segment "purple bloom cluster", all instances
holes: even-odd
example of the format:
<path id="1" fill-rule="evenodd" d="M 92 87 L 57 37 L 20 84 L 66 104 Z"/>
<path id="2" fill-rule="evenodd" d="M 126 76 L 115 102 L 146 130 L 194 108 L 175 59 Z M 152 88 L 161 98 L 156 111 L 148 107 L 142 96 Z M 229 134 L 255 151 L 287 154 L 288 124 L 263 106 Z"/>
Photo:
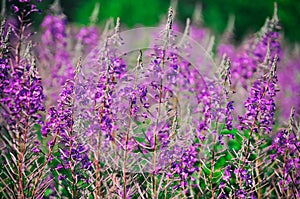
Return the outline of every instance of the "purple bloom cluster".
<path id="1" fill-rule="evenodd" d="M 276 56 L 279 61 L 281 59 L 282 53 L 280 45 L 280 40 L 279 29 L 280 31 L 279 21 L 277 15 L 277 9 L 275 6 L 274 15 L 272 19 L 267 19 L 265 24 L 262 28 L 259 33 L 258 33 L 245 44 L 238 49 L 234 49 L 233 45 L 227 44 L 222 44 L 219 46 L 218 53 L 221 57 L 225 54 L 231 58 L 232 62 L 232 75 L 233 86 L 236 87 L 239 85 L 243 86 L 248 91 L 249 80 L 252 80 L 257 72 L 261 70 L 264 72 L 270 70 L 269 64 Z"/>
<path id="2" fill-rule="evenodd" d="M 225 168 L 222 175 L 222 180 L 220 183 L 219 188 L 222 189 L 223 194 L 222 195 L 223 198 L 229 198 L 230 194 L 226 194 L 225 192 L 225 188 L 235 189 L 237 190 L 231 190 L 231 193 L 234 193 L 235 196 L 239 198 L 247 198 L 249 197 L 253 198 L 255 194 L 251 193 L 253 194 L 247 192 L 246 189 L 251 187 L 253 186 L 253 182 L 252 175 L 245 169 L 236 167 L 236 165 L 232 166 L 233 165 L 229 165 L 225 167 Z M 244 183 L 242 187 L 235 188 L 233 185 L 238 184 L 238 179 L 240 179 Z"/>
<path id="3" fill-rule="evenodd" d="M 81 29 L 77 35 L 76 38 L 82 42 L 82 44 L 87 45 L 88 45 L 91 50 L 93 48 L 98 44 L 94 42 L 99 40 L 99 35 L 98 31 L 96 27 L 85 27 Z"/>
<path id="4" fill-rule="evenodd" d="M 60 98 L 58 102 L 57 108 L 51 107 L 49 110 L 46 124 L 42 127 L 42 135 L 46 137 L 51 133 L 52 137 L 48 144 L 50 152 L 56 144 L 59 148 L 60 160 L 61 162 L 57 165 L 56 169 L 59 173 L 58 180 L 65 180 L 66 176 L 62 173 L 70 172 L 72 176 L 72 186 L 77 186 L 78 180 L 88 181 L 88 177 L 85 175 L 84 170 L 89 170 L 91 167 L 91 162 L 88 155 L 89 153 L 89 147 L 83 143 L 79 133 L 74 127 L 74 103 L 75 95 L 74 82 L 70 80 L 67 80 L 60 95 Z M 52 162 L 52 158 L 48 160 Z"/>
<path id="5" fill-rule="evenodd" d="M 42 114 L 45 110 L 44 103 L 45 97 L 43 91 L 42 81 L 37 68 L 35 59 L 32 54 L 32 43 L 27 41 L 18 41 L 19 47 L 14 54 L 8 44 L 10 38 L 9 36 L 11 28 L 6 29 L 6 22 L 4 21 L 1 26 L 1 55 L 0 64 L 1 68 L 0 81 L 0 105 L 1 103 L 0 113 L 1 147 L 2 151 L 0 160 L 1 164 L 8 168 L 2 178 L 6 180 L 0 183 L 5 183 L 12 188 L 7 190 L 7 194 L 15 194 L 25 199 L 30 193 L 24 190 L 23 184 L 28 184 L 28 186 L 37 188 L 39 191 L 45 187 L 46 180 L 36 179 L 28 179 L 28 176 L 33 174 L 33 170 L 37 167 L 41 167 L 41 163 L 36 160 L 42 157 L 41 150 L 40 142 L 37 138 L 37 129 L 34 127 L 43 123 Z M 26 49 L 25 53 L 20 51 L 20 46 Z M 24 11 L 24 13 L 30 14 L 34 10 Z M 20 26 L 23 32 L 27 29 L 20 25 Z M 15 26 L 13 32 L 19 31 Z M 39 181 L 39 185 L 35 184 L 35 180 Z M 19 184 L 15 186 L 11 184 Z M 35 197 L 35 193 L 31 194 Z M 31 159 L 34 161 L 27 161 Z M 20 21 L 25 19 L 19 19 Z"/>
<path id="6" fill-rule="evenodd" d="M 10 66 L 8 63 L 8 59 L 0 59 L 0 90 L 1 96 L 4 90 L 9 84 L 9 79 L 11 67 Z"/>
<path id="7" fill-rule="evenodd" d="M 244 116 L 238 116 L 241 124 L 240 129 L 249 129 L 257 134 L 260 128 L 264 132 L 269 133 L 272 129 L 274 123 L 275 105 L 275 100 L 274 98 L 276 94 L 277 90 L 276 85 L 277 81 L 276 69 L 277 59 L 275 58 L 273 62 L 271 71 L 260 80 L 255 81 L 251 89 L 250 96 L 244 104 L 245 108 L 246 108 L 246 112 Z"/>
<path id="8" fill-rule="evenodd" d="M 294 122 L 294 108 L 292 110 L 290 118 L 289 127 L 283 129 L 279 131 L 274 139 L 270 148 L 274 152 L 270 156 L 271 160 L 273 161 L 277 160 L 279 168 L 277 174 L 279 178 L 277 182 L 278 186 L 282 188 L 282 195 L 285 196 L 289 190 L 293 190 L 295 198 L 300 196 L 299 185 L 300 187 L 300 158 L 299 160 L 300 154 L 300 143 L 299 136 L 296 131 L 300 129 L 295 129 Z"/>
<path id="9" fill-rule="evenodd" d="M 232 81 L 233 79 L 233 85 L 236 86 L 236 84 L 240 83 L 245 89 L 248 89 L 248 80 L 252 78 L 257 70 L 257 64 L 256 66 L 253 60 L 249 55 L 248 53 L 240 53 L 232 62 L 232 72 L 233 76 Z"/>
<path id="10" fill-rule="evenodd" d="M 172 173 L 176 174 L 178 175 L 180 179 L 179 184 L 172 188 L 176 189 L 180 187 L 180 188 L 184 189 L 187 187 L 188 183 L 190 180 L 195 181 L 196 179 L 192 176 L 195 172 L 199 171 L 199 168 L 196 164 L 198 160 L 197 159 L 197 144 L 195 145 L 191 145 L 182 155 L 179 161 L 177 162 L 173 162 L 171 165 L 171 174 L 170 172 L 167 176 L 172 177 Z"/>
<path id="11" fill-rule="evenodd" d="M 43 21 L 42 26 L 45 30 L 44 34 L 42 36 L 41 50 L 41 62 L 42 72 L 45 74 L 50 75 L 50 78 L 45 79 L 44 82 L 47 96 L 51 96 L 50 100 L 50 104 L 58 100 L 58 96 L 60 89 L 65 83 L 66 79 L 72 78 L 74 74 L 73 70 L 74 70 L 73 66 L 71 62 L 69 53 L 70 52 L 66 51 L 67 45 L 66 20 L 63 15 L 47 15 Z M 51 65 L 51 67 L 48 66 Z"/>
<path id="12" fill-rule="evenodd" d="M 272 19 L 267 19 L 265 24 L 261 31 L 258 35 L 260 37 L 258 42 L 255 45 L 253 52 L 255 63 L 258 65 L 264 62 L 265 62 L 265 56 L 268 52 L 269 54 L 269 59 L 272 60 L 277 56 L 279 60 L 280 60 L 282 53 L 279 40 L 280 40 L 279 30 L 281 29 L 277 15 L 277 9 L 275 6 L 274 15 Z"/>
<path id="13" fill-rule="evenodd" d="M 45 110 L 43 102 L 45 98 L 43 93 L 43 89 L 41 79 L 37 74 L 37 70 L 35 66 L 28 65 L 24 63 L 25 66 L 21 65 L 15 68 L 13 72 L 10 75 L 9 80 L 5 80 L 6 86 L 3 91 L 3 98 L 1 99 L 1 103 L 6 106 L 9 112 L 9 124 L 12 127 L 20 121 L 27 122 L 25 118 L 28 117 L 32 118 L 36 123 L 41 123 L 41 116 L 40 112 Z"/>
<path id="14" fill-rule="evenodd" d="M 104 64 L 105 64 L 103 71 L 100 72 L 95 97 L 95 104 L 97 105 L 96 110 L 96 116 L 99 120 L 100 127 L 103 135 L 109 140 L 113 140 L 112 131 L 114 130 L 113 126 L 114 114 L 112 111 L 113 95 L 113 91 L 118 79 L 120 79 L 127 67 L 121 59 L 117 58 L 110 59 L 106 59 Z"/>

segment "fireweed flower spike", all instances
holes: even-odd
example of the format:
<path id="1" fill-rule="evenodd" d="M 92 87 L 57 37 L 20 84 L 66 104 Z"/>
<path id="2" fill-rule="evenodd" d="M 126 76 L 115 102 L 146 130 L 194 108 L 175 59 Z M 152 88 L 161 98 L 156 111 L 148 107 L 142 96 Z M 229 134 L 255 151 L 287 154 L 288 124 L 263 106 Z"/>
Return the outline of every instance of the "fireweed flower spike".
<path id="1" fill-rule="evenodd" d="M 240 122 L 240 130 L 247 131 L 249 132 L 249 137 L 244 136 L 246 137 L 244 144 L 245 144 L 244 153 L 241 162 L 234 170 L 235 176 L 240 188 L 234 193 L 240 195 L 242 192 L 244 198 L 247 195 L 245 191 L 247 188 L 250 189 L 257 184 L 259 185 L 262 181 L 260 178 L 259 174 L 262 168 L 262 165 L 258 167 L 258 163 L 265 160 L 257 159 L 253 161 L 249 159 L 254 152 L 250 149 L 252 148 L 256 149 L 265 143 L 264 138 L 271 132 L 274 122 L 275 101 L 274 100 L 277 90 L 276 86 L 277 80 L 276 68 L 277 66 L 277 57 L 276 55 L 272 63 L 271 70 L 253 83 L 251 90 L 250 96 L 244 104 L 246 112 L 243 116 L 239 116 L 238 118 Z M 252 179 L 254 174 L 249 171 L 254 170 L 258 177 L 257 181 Z M 257 193 L 258 197 L 261 197 L 261 189 L 258 189 Z M 252 143 L 254 139 L 256 142 Z"/>
<path id="2" fill-rule="evenodd" d="M 44 28 L 44 32 L 42 36 L 41 47 L 40 51 L 41 55 L 40 63 L 42 71 L 42 74 L 50 75 L 51 78 L 44 79 L 44 83 L 46 91 L 48 98 L 48 103 L 51 105 L 58 100 L 60 89 L 65 83 L 66 79 L 72 79 L 74 74 L 73 69 L 74 71 L 73 65 L 72 65 L 69 52 L 67 50 L 67 44 L 68 40 L 66 28 L 67 25 L 66 16 L 64 16 L 61 10 L 58 0 L 56 0 L 53 4 L 51 8 L 51 14 L 47 15 L 42 23 L 42 28 Z"/>
<path id="3" fill-rule="evenodd" d="M 233 86 L 237 88 L 241 86 L 248 91 L 251 86 L 251 81 L 259 77 L 260 73 L 266 72 L 270 70 L 270 66 L 268 62 L 272 62 L 276 55 L 278 57 L 278 61 L 280 61 L 282 54 L 280 44 L 280 37 L 279 32 L 280 28 L 279 21 L 277 14 L 277 6 L 275 3 L 273 16 L 271 19 L 267 18 L 265 24 L 260 31 L 251 37 L 248 42 L 236 49 L 232 45 L 222 44 L 219 47 L 219 55 L 227 54 L 231 58 L 232 62 L 232 80 Z M 265 55 L 269 53 L 269 57 Z"/>
<path id="4" fill-rule="evenodd" d="M 65 186 L 69 193 L 73 198 L 83 197 L 83 193 L 87 192 L 83 190 L 87 188 L 85 184 L 89 183 L 87 173 L 91 168 L 91 162 L 88 157 L 89 149 L 84 143 L 82 143 L 78 133 L 74 127 L 74 101 L 76 98 L 76 91 L 74 88 L 78 82 L 77 75 L 80 71 L 80 67 L 81 63 L 79 61 L 77 68 L 76 74 L 73 80 L 67 80 L 60 95 L 60 98 L 58 102 L 57 108 L 52 107 L 49 111 L 48 120 L 44 127 L 43 125 L 42 134 L 45 136 L 52 133 L 52 137 L 48 144 L 50 152 L 52 152 L 54 145 L 57 144 L 58 146 L 58 151 L 60 155 L 60 161 L 55 170 L 58 174 L 58 181 L 64 186 Z M 68 187 L 73 187 L 69 190 Z M 51 159 L 48 161 L 52 161 Z"/>
<path id="5" fill-rule="evenodd" d="M 257 37 L 254 41 L 253 52 L 252 50 L 254 57 L 254 61 L 258 64 L 263 63 L 268 50 L 270 50 L 270 60 L 273 60 L 277 55 L 279 60 L 280 60 L 282 54 L 279 40 L 280 38 L 279 31 L 281 28 L 279 24 L 279 20 L 277 14 L 277 5 L 275 2 L 274 7 L 274 13 L 272 18 L 271 19 L 267 18 L 265 24 L 260 31 L 260 32 L 257 33 Z"/>
<path id="6" fill-rule="evenodd" d="M 1 180 L 0 185 L 2 188 L 0 193 L 1 197 L 12 198 L 10 197 L 19 198 L 41 197 L 49 185 L 50 180 L 45 178 L 45 172 L 41 183 L 37 188 L 36 194 L 32 196 L 29 190 L 33 185 L 37 170 L 41 167 L 41 162 L 43 155 L 41 152 L 40 143 L 37 137 L 37 126 L 42 123 L 42 113 L 45 109 L 44 104 L 45 97 L 43 93 L 43 89 L 41 79 L 38 73 L 35 59 L 32 52 L 32 45 L 30 36 L 23 36 L 30 26 L 30 21 L 28 18 L 31 13 L 37 11 L 36 6 L 27 4 L 24 0 L 17 14 L 19 22 L 18 26 L 13 26 L 5 30 L 5 22 L 2 23 L 1 32 L 1 95 L 0 100 L 1 104 L 0 113 L 1 123 L 0 127 L 1 147 Z M 8 48 L 8 40 L 13 37 L 16 41 L 16 48 Z M 10 29 L 14 34 L 9 38 Z"/>
<path id="7" fill-rule="evenodd" d="M 267 18 L 265 24 L 260 31 L 256 34 L 256 38 L 253 41 L 253 43 L 248 52 L 253 54 L 253 60 L 257 68 L 258 67 L 259 67 L 266 62 L 271 61 L 277 56 L 279 62 L 282 56 L 282 55 L 280 43 L 280 37 L 279 32 L 281 28 L 279 24 L 279 20 L 277 14 L 277 5 L 275 2 L 274 7 L 274 13 L 272 18 L 271 19 Z M 264 72 L 268 71 L 271 67 L 267 67 L 262 71 Z M 259 71 L 260 68 L 255 69 Z M 267 61 L 266 58 L 270 58 Z M 265 55 L 270 54 L 267 56 Z"/>
<path id="8" fill-rule="evenodd" d="M 103 197 L 103 184 L 101 162 L 103 154 L 103 149 L 108 149 L 111 143 L 116 144 L 116 141 L 114 133 L 118 128 L 115 124 L 116 122 L 116 113 L 113 109 L 112 103 L 114 102 L 113 96 L 118 97 L 114 92 L 114 90 L 119 80 L 125 72 L 127 67 L 124 62 L 121 58 L 117 57 L 116 52 L 117 46 L 122 44 L 122 39 L 119 34 L 120 32 L 120 20 L 118 17 L 114 32 L 112 35 L 108 35 L 105 39 L 100 53 L 99 62 L 100 70 L 97 79 L 96 87 L 96 91 L 93 99 L 93 120 L 94 128 L 92 129 L 93 133 L 91 135 L 93 136 L 92 141 L 94 144 L 92 150 L 94 156 L 95 180 L 95 189 L 94 193 L 95 197 Z"/>
<path id="9" fill-rule="evenodd" d="M 153 132 L 153 142 L 154 140 L 153 147 L 153 160 L 152 158 L 153 164 L 153 188 L 152 186 L 153 198 L 157 199 L 158 195 L 157 190 L 158 180 L 156 175 L 155 175 L 157 171 L 157 148 L 158 142 L 157 144 L 158 138 L 158 126 L 160 122 L 159 120 L 161 115 L 161 110 L 163 94 L 163 80 L 162 76 L 159 77 L 160 81 L 161 82 L 158 82 L 159 87 L 158 106 L 156 124 L 156 126 Z M 159 63 L 160 71 L 161 75 L 163 75 L 165 69 L 165 65 L 166 51 L 168 47 L 170 36 L 172 34 L 173 14 L 173 9 L 174 8 L 170 7 L 168 13 L 167 21 L 165 29 L 163 33 L 164 35 L 164 41 L 161 58 L 161 63 Z"/>
<path id="10" fill-rule="evenodd" d="M 5 130 L 1 137 L 5 140 L 14 139 L 13 143 L 8 142 L 5 146 L 7 155 L 10 154 L 9 156 L 4 155 L 5 159 L 3 160 L 2 164 L 7 166 L 9 175 L 12 172 L 18 174 L 18 178 L 14 179 L 11 179 L 11 182 L 19 182 L 18 186 L 13 186 L 6 192 L 14 195 L 17 193 L 23 198 L 27 197 L 29 193 L 27 192 L 26 187 L 30 187 L 35 174 L 30 172 L 25 176 L 22 170 L 31 171 L 31 169 L 39 166 L 38 160 L 41 158 L 41 154 L 35 152 L 40 150 L 36 135 L 36 130 L 34 130 L 34 124 L 41 124 L 41 111 L 45 110 L 43 103 L 44 101 L 43 88 L 41 84 L 41 79 L 38 75 L 36 66 L 35 65 L 35 61 L 33 57 L 28 57 L 27 60 L 22 59 L 17 67 L 15 66 L 14 71 L 9 74 L 9 82 L 4 89 L 1 102 L 3 109 L 1 107 L 1 117 L 6 122 L 1 125 L 1 131 Z M 46 188 L 43 186 L 48 186 L 47 182 L 40 185 L 37 195 L 42 194 L 41 189 Z M 18 161 L 18 164 L 12 164 L 11 159 Z M 11 186 L 9 182 L 6 182 L 9 188 Z M 28 158 L 32 158 L 33 160 L 28 162 Z M 8 180 L 13 176 L 9 176 Z M 28 178 L 28 182 L 24 180 Z"/>
<path id="11" fill-rule="evenodd" d="M 225 121 L 226 127 L 228 130 L 232 130 L 232 125 L 233 117 L 232 113 L 234 109 L 232 100 L 230 100 L 230 95 L 234 94 L 236 92 L 232 90 L 232 83 L 231 67 L 231 63 L 230 58 L 225 55 L 224 54 L 220 69 L 219 75 L 221 80 L 224 80 L 220 83 L 223 85 L 224 92 L 226 99 L 227 102 L 225 110 Z"/>
<path id="12" fill-rule="evenodd" d="M 134 121 L 134 117 L 136 116 L 137 109 L 139 108 L 137 104 L 138 90 L 137 84 L 138 74 L 138 69 L 142 67 L 143 64 L 142 59 L 142 52 L 143 51 L 139 50 L 139 54 L 137 59 L 136 70 L 136 76 L 134 82 L 134 84 L 132 90 L 129 90 L 128 96 L 125 96 L 129 99 L 128 122 L 127 127 L 128 129 L 125 134 L 125 138 L 122 138 L 121 143 L 119 143 L 122 148 L 124 152 L 123 159 L 123 168 L 122 166 L 123 172 L 123 189 L 120 189 L 123 194 L 119 196 L 125 198 L 130 198 L 130 190 L 129 183 L 130 185 L 132 179 L 130 177 L 125 174 L 129 171 L 127 171 L 127 166 L 129 158 L 128 156 L 133 153 L 132 152 L 134 148 L 136 148 L 134 143 L 132 141 L 132 134 L 131 136 L 132 128 L 132 122 Z"/>
<path id="13" fill-rule="evenodd" d="M 291 197 L 298 198 L 300 195 L 300 189 L 299 191 L 300 183 L 300 163 L 299 159 L 300 155 L 300 150 L 299 130 L 295 125 L 295 109 L 292 107 L 291 111 L 288 127 L 279 131 L 276 136 L 270 148 L 274 153 L 271 154 L 270 157 L 272 161 L 277 160 L 276 163 L 279 166 L 276 170 L 276 177 L 274 180 L 275 186 L 277 185 L 276 189 L 279 188 L 280 195 L 276 195 L 279 197 L 287 197 L 285 198 Z"/>
<path id="14" fill-rule="evenodd" d="M 274 122 L 275 102 L 275 98 L 277 91 L 278 93 L 277 86 L 277 76 L 276 71 L 278 58 L 276 56 L 273 61 L 272 66 L 270 72 L 266 74 L 258 80 L 254 82 L 251 91 L 250 96 L 244 104 L 246 111 L 245 115 L 239 116 L 239 120 L 241 124 L 240 128 L 241 130 L 245 129 L 249 129 L 253 133 L 269 133 L 272 129 Z"/>

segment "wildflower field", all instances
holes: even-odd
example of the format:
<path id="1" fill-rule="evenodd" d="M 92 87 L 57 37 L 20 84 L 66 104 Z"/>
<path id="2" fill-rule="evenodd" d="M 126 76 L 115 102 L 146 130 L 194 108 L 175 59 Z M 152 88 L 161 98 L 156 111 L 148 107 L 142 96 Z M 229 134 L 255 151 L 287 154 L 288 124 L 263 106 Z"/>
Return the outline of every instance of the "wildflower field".
<path id="1" fill-rule="evenodd" d="M 52 5 L 49 10 L 39 10 L 39 3 L 43 0 L 4 0 L 1 15 L 0 42 L 0 198 L 33 199 L 51 198 L 134 199 L 241 198 L 263 199 L 267 198 L 300 199 L 300 48 L 285 42 L 277 12 L 281 8 L 274 4 L 274 13 L 257 32 L 245 37 L 238 46 L 233 40 L 233 21 L 229 20 L 226 30 L 220 39 L 215 39 L 214 34 L 202 24 L 200 6 L 196 7 L 194 17 L 186 19 L 186 25 L 176 21 L 176 5 L 171 5 L 161 22 L 155 27 L 139 27 L 131 29 L 123 27 L 121 18 L 109 19 L 104 26 L 97 26 L 99 7 L 96 3 L 88 26 L 80 27 L 68 22 L 57 0 Z M 33 16 L 42 12 L 47 13 L 38 30 L 32 28 L 35 21 Z"/>

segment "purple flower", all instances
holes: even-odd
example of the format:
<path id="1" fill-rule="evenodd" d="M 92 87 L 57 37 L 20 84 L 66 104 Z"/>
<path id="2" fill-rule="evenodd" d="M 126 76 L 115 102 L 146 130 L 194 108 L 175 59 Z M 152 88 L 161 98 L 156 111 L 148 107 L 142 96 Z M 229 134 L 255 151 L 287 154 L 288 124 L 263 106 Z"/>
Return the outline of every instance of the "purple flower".
<path id="1" fill-rule="evenodd" d="M 226 181 L 228 184 L 231 177 L 231 172 L 232 170 L 230 164 L 228 167 L 227 165 L 223 173 L 223 177 L 222 177 L 224 181 Z"/>
<path id="2" fill-rule="evenodd" d="M 219 53 L 222 57 L 223 53 L 231 57 L 232 63 L 232 78 L 233 86 L 236 87 L 241 86 L 248 90 L 249 84 L 252 79 L 256 77 L 257 72 L 264 72 L 270 70 L 269 64 L 276 56 L 279 62 L 282 55 L 280 44 L 280 36 L 278 32 L 280 29 L 279 22 L 275 7 L 273 19 L 267 19 L 265 24 L 262 28 L 261 31 L 252 38 L 244 45 L 237 49 L 234 49 L 233 46 L 224 44 L 219 46 Z"/>
<path id="3" fill-rule="evenodd" d="M 29 192 L 21 188 L 23 187 L 15 184 L 26 184 L 37 189 L 41 188 L 42 184 L 48 183 L 49 178 L 44 178 L 46 171 L 42 168 L 44 155 L 41 151 L 40 143 L 37 138 L 39 125 L 43 123 L 43 119 L 42 115 L 45 110 L 44 104 L 45 98 L 41 79 L 39 75 L 35 57 L 33 57 L 31 36 L 33 33 L 29 29 L 32 21 L 27 17 L 37 9 L 29 4 L 19 4 L 31 2 L 18 0 L 19 7 L 13 4 L 12 7 L 17 16 L 18 22 L 11 20 L 12 24 L 8 26 L 5 20 L 2 21 L 0 29 L 1 34 L 0 39 L 0 115 L 1 146 L 2 150 L 1 163 L 9 167 L 8 174 L 5 170 L 1 171 L 3 178 L 11 179 L 6 186 L 11 188 L 2 191 L 10 194 L 12 198 L 16 195 L 24 198 L 28 197 Z M 37 193 L 29 193 L 33 197 L 37 197 Z M 3 162 L 4 156 L 9 158 Z M 16 34 L 10 36 L 11 31 Z M 35 177 L 27 178 L 29 175 Z M 39 194 L 45 193 L 42 190 Z"/>
<path id="4" fill-rule="evenodd" d="M 12 4 L 11 7 L 16 14 L 19 10 L 19 7 L 15 6 L 17 5 Z"/>
<path id="5" fill-rule="evenodd" d="M 66 179 L 66 175 L 63 175 L 59 174 L 58 176 L 58 180 L 61 180 L 59 181 Z"/>
<path id="6" fill-rule="evenodd" d="M 280 36 L 278 32 L 281 28 L 279 25 L 279 22 L 276 11 L 277 8 L 275 8 L 274 13 L 274 15 L 272 19 L 267 19 L 265 24 L 262 28 L 260 33 L 258 34 L 259 40 L 256 44 L 253 52 L 254 58 L 254 59 L 257 64 L 265 62 L 265 55 L 269 53 L 269 60 L 273 60 L 276 55 L 280 61 L 280 59 L 282 54 L 281 51 L 280 41 L 279 43 Z"/>

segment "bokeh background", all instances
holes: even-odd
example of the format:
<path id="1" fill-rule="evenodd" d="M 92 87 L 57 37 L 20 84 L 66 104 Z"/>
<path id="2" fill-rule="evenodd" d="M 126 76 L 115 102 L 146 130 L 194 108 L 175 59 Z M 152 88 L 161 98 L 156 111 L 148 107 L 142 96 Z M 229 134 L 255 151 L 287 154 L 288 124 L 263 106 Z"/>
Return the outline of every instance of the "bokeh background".
<path id="1" fill-rule="evenodd" d="M 229 16 L 235 16 L 235 25 L 234 27 L 235 41 L 238 42 L 249 32 L 256 32 L 264 23 L 267 16 L 272 16 L 274 4 L 274 0 L 178 0 L 177 14 L 176 18 L 183 23 L 187 17 L 192 17 L 196 3 L 201 3 L 203 12 L 202 13 L 204 25 L 213 31 L 216 36 L 221 35 L 228 23 Z M 89 18 L 93 10 L 96 3 L 100 2 L 99 24 L 104 24 L 109 17 L 120 17 L 123 25 L 126 24 L 127 27 L 131 28 L 137 25 L 153 26 L 157 25 L 166 12 L 170 4 L 170 0 L 61 0 L 60 2 L 64 13 L 70 22 L 86 26 L 89 22 Z M 285 39 L 290 42 L 295 42 L 299 43 L 300 39 L 300 0 L 277 0 L 278 8 L 278 13 L 282 26 Z M 42 4 L 40 4 L 40 8 L 46 12 L 36 17 L 36 22 L 35 26 L 38 27 L 38 25 L 54 0 L 43 0 Z"/>

